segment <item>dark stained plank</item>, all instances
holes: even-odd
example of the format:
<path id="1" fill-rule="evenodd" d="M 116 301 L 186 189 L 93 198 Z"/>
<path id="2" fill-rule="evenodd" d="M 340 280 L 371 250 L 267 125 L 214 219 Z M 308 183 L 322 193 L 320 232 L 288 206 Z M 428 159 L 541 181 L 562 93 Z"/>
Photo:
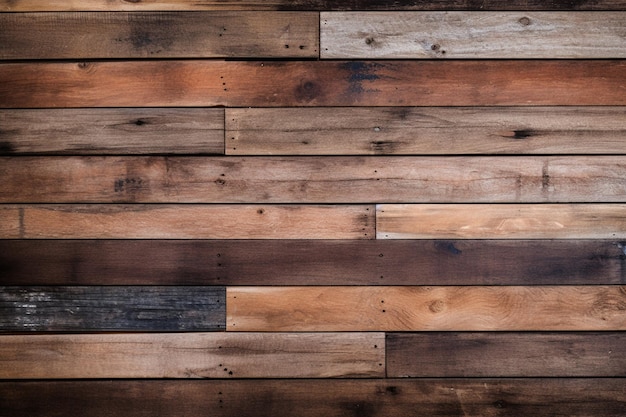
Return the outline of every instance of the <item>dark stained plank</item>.
<path id="1" fill-rule="evenodd" d="M 106 12 L 36 13 L 0 13 L 0 59 L 92 59 L 115 58 L 183 58 L 246 57 L 286 58 L 318 58 L 318 13 L 310 12 L 226 12 L 128 12 L 110 13 Z"/>
<path id="2" fill-rule="evenodd" d="M 206 415 L 209 409 L 211 416 L 226 417 L 263 417 L 290 415 L 297 409 L 297 415 L 304 417 L 377 417 L 400 416 L 428 417 L 437 416 L 487 416 L 491 417 L 526 416 L 614 417 L 626 414 L 626 380 L 622 378 L 524 379 L 451 379 L 283 380 L 98 381 L 0 381 L 0 405 L 7 415 L 14 417 L 85 415 L 94 417 L 125 416 L 129 417 L 150 416 L 172 417 L 184 415 L 195 416 Z"/>
<path id="3" fill-rule="evenodd" d="M 387 335 L 387 376 L 392 377 L 593 377 L 603 377 L 626 376 L 626 332 L 544 333 L 510 333 L 506 332 L 494 333 L 489 332 L 471 333 L 391 333 Z"/>
<path id="4" fill-rule="evenodd" d="M 331 106 L 434 106 L 559 105 L 626 105 L 626 96 L 623 92 L 626 78 L 626 60 L 586 60 L 422 61 L 320 61 L 304 62 L 290 61 L 247 62 L 190 60 L 169 61 L 17 63 L 0 65 L 0 108 L 87 107 L 228 106 L 232 107 Z"/>
<path id="5" fill-rule="evenodd" d="M 0 285 L 603 285 L 626 284 L 626 243 L 609 240 L 460 240 L 267 240 L 262 242 L 248 240 L 0 240 Z"/>
<path id="6" fill-rule="evenodd" d="M 9 155 L 36 154 L 224 154 L 224 109 L 180 108 L 120 108 L 118 109 L 54 109 L 38 110 L 32 109 L 10 110 L 0 110 L 0 154 Z"/>
<path id="7" fill-rule="evenodd" d="M 225 287 L 197 286 L 178 287 L 174 286 L 56 286 L 52 287 L 20 286 L 0 286 L 0 332 L 67 331 L 193 331 L 224 330 L 225 296 Z"/>

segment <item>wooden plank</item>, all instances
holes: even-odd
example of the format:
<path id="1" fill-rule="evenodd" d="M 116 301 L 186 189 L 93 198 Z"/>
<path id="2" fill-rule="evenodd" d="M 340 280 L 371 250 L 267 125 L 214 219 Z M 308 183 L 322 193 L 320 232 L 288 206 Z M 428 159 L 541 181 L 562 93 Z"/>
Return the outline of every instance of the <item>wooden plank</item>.
<path id="1" fill-rule="evenodd" d="M 0 285 L 603 285 L 626 284 L 625 242 L 610 240 L 460 240 L 267 240 L 262 243 L 250 240 L 0 240 Z"/>
<path id="2" fill-rule="evenodd" d="M 431 61 L 295 61 L 241 62 L 210 60 L 169 61 L 16 63 L 0 65 L 0 108 L 83 107 L 125 107 L 198 106 L 261 107 L 304 106 L 410 106 L 585 105 L 625 105 L 626 60 L 525 60 L 493 61 L 475 60 L 447 62 Z"/>
<path id="3" fill-rule="evenodd" d="M 626 39 L 623 35 L 626 28 L 626 14 L 614 11 L 610 12 L 489 12 L 472 12 L 322 12 L 320 16 L 320 44 L 321 58 L 330 59 L 477 59 L 535 59 L 626 58 Z"/>
<path id="4" fill-rule="evenodd" d="M 361 205 L 310 206 L 268 205 L 107 205 L 42 205 L 20 206 L 23 212 L 22 238 L 67 239 L 266 239 L 374 239 L 374 207 Z M 8 234 L 0 237 L 6 239 L 15 235 L 10 229 Z"/>
<path id="5" fill-rule="evenodd" d="M 532 287 L 498 286 L 368 287 L 318 287 L 227 287 L 227 330 L 232 331 L 452 331 L 559 330 L 626 330 L 626 286 L 536 286 Z"/>
<path id="6" fill-rule="evenodd" d="M 626 333 L 621 332 L 549 333 L 440 333 L 392 333 L 387 335 L 387 376 L 392 377 L 559 377 L 626 376 L 626 371 Z"/>
<path id="7" fill-rule="evenodd" d="M 230 155 L 376 155 L 478 154 L 626 154 L 626 107 L 576 107 L 447 107 L 425 108 L 421 107 L 324 108 L 226 108 L 226 153 Z"/>
<path id="8" fill-rule="evenodd" d="M 384 333 L 241 333 L 231 334 L 220 333 L 128 334 L 34 335 L 11 335 L 0 337 L 0 350 L 3 360 L 0 366 L 0 378 L 7 379 L 127 378 L 287 378 L 384 377 L 385 345 Z"/>
<path id="9" fill-rule="evenodd" d="M 0 154 L 9 155 L 38 154 L 224 154 L 224 109 L 166 108 L 120 108 L 118 109 L 54 109 L 38 110 L 32 109 L 10 110 L 0 110 Z"/>
<path id="10" fill-rule="evenodd" d="M 21 237 L 23 229 L 22 228 L 23 212 L 19 207 L 0 205 L 0 233 L 4 238 L 12 239 Z"/>
<path id="11" fill-rule="evenodd" d="M 123 331 L 203 331 L 224 329 L 225 294 L 224 287 L 194 286 L 179 287 L 171 286 L 91 286 L 41 287 L 19 286 L 0 286 L 0 332 L 64 331 L 104 331 L 108 330 Z"/>
<path id="12" fill-rule="evenodd" d="M 389 205 L 384 204 L 376 206 L 377 239 L 562 239 L 626 239 L 626 204 L 528 204 L 482 205 L 463 204 L 451 205 L 444 204 L 400 205 Z"/>
<path id="13" fill-rule="evenodd" d="M 289 58 L 318 58 L 319 14 L 312 12 L 248 12 L 244 11 L 204 12 L 180 12 L 108 12 L 6 13 L 0 14 L 0 59 L 91 59 L 114 58 L 182 58 L 246 57 Z"/>
<path id="14" fill-rule="evenodd" d="M 0 157 L 0 176 L 5 179 L 0 185 L 0 203 L 11 203 L 291 203 L 391 203 L 508 202 L 626 202 L 626 167 L 623 156 L 517 157 L 405 157 L 356 156 L 352 157 L 23 157 Z"/>

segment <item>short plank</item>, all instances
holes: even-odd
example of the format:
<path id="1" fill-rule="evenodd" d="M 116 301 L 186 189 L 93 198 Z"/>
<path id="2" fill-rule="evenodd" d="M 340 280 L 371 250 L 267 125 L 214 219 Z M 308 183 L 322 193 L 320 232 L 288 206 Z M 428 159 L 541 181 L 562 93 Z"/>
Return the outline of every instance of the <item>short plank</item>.
<path id="1" fill-rule="evenodd" d="M 622 204 L 508 204 L 504 205 L 442 204 L 406 204 L 400 205 L 382 204 L 377 206 L 377 239 L 563 239 L 626 239 L 626 205 Z"/>
<path id="2" fill-rule="evenodd" d="M 623 156 L 519 157 L 411 157 L 405 156 L 297 157 L 37 157 L 0 157 L 0 203 L 331 203 L 439 203 L 462 202 L 508 203 L 521 202 L 626 202 L 626 167 Z"/>
<path id="3" fill-rule="evenodd" d="M 104 331 L 108 330 L 123 331 L 203 331 L 224 329 L 225 295 L 224 287 L 176 286 L 137 286 L 133 287 L 111 286 L 69 286 L 61 287 L 5 286 L 0 288 L 0 332 L 65 331 Z"/>
<path id="4" fill-rule="evenodd" d="M 19 206 L 23 211 L 23 223 L 20 238 L 69 239 L 279 239 L 373 239 L 375 235 L 374 207 L 361 205 L 309 206 L 267 205 L 105 205 L 43 205 Z M 14 231 L 10 229 L 2 238 L 16 237 Z"/>
<path id="5" fill-rule="evenodd" d="M 227 330 L 232 331 L 453 331 L 556 330 L 626 330 L 626 287 L 616 286 L 499 286 L 371 287 L 227 287 Z"/>
<path id="6" fill-rule="evenodd" d="M 16 63 L 0 65 L 0 108 L 83 107 L 151 107 L 174 106 L 278 107 L 291 106 L 410 106 L 585 105 L 626 105 L 626 96 L 623 92 L 626 78 L 626 60 L 511 60 L 495 61 L 475 60 L 446 62 L 434 61 L 248 61 L 244 62 L 209 60 L 168 61 Z"/>
<path id="7" fill-rule="evenodd" d="M 363 155 L 491 154 L 626 154 L 626 107 L 471 107 L 329 108 L 226 108 L 226 155 Z"/>
<path id="8" fill-rule="evenodd" d="M 387 335 L 387 376 L 392 377 L 590 377 L 594 376 L 611 377 L 626 375 L 626 333 L 621 332 L 549 333 L 492 333 L 488 332 L 472 333 L 392 333 Z"/>
<path id="9" fill-rule="evenodd" d="M 626 58 L 626 52 L 626 12 L 521 12 L 451 12 L 322 12 L 320 16 L 320 42 L 321 58 L 332 59 L 477 59 L 539 59 Z"/>
<path id="10" fill-rule="evenodd" d="M 384 377 L 385 341 L 383 333 L 227 333 L 221 333 L 126 334 L 34 335 L 8 335 L 0 338 L 0 378 L 9 379 L 128 378 L 287 378 Z"/>
<path id="11" fill-rule="evenodd" d="M 32 109 L 10 110 L 0 110 L 0 154 L 9 155 L 36 154 L 224 154 L 223 109 L 137 108 L 120 108 L 118 109 L 52 109 L 40 110 Z"/>
<path id="12" fill-rule="evenodd" d="M 626 243 L 612 240 L 384 240 L 266 240 L 262 244 L 252 240 L 0 240 L 0 285 L 603 285 L 626 284 L 626 266 L 623 260 Z"/>
<path id="13" fill-rule="evenodd" d="M 313 12 L 248 12 L 244 11 L 204 12 L 104 12 L 0 13 L 0 59 L 42 59 L 171 58 L 257 57 L 278 58 L 318 58 L 318 14 Z"/>
<path id="14" fill-rule="evenodd" d="M 0 205 L 0 233 L 3 237 L 11 239 L 20 237 L 22 230 L 23 211 L 19 207 Z"/>

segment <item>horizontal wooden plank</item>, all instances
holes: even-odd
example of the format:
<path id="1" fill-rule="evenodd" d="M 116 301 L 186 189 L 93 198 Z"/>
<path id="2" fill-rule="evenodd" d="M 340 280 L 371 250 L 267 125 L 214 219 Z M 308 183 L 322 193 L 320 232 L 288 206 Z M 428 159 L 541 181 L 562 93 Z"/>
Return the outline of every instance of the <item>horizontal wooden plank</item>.
<path id="1" fill-rule="evenodd" d="M 3 237 L 8 239 L 19 238 L 22 233 L 22 226 L 23 212 L 20 208 L 12 206 L 6 206 L 0 205 L 0 233 Z"/>
<path id="2" fill-rule="evenodd" d="M 449 62 L 429 61 L 294 61 L 242 62 L 211 60 L 168 61 L 16 63 L 0 65 L 0 108 L 83 107 L 134 107 L 189 106 L 270 107 L 293 106 L 456 106 L 537 105 L 625 105 L 626 60 L 530 60 L 488 61 L 474 60 Z"/>
<path id="3" fill-rule="evenodd" d="M 181 108 L 119 108 L 117 109 L 45 109 L 0 110 L 0 155 L 45 154 L 224 154 L 224 109 Z"/>
<path id="4" fill-rule="evenodd" d="M 9 379 L 123 378 L 283 378 L 384 377 L 385 339 L 382 333 L 226 333 L 123 334 L 37 335 L 8 335 L 0 338 L 0 352 L 3 359 L 0 365 L 0 378 Z"/>
<path id="5" fill-rule="evenodd" d="M 626 58 L 626 39 L 623 35 L 626 28 L 626 14 L 614 11 L 610 12 L 489 12 L 474 12 L 322 12 L 320 16 L 320 44 L 321 58 L 332 59 L 458 59 L 537 59 Z"/>
<path id="6" fill-rule="evenodd" d="M 387 335 L 387 376 L 392 377 L 559 377 L 626 376 L 626 332 L 546 333 L 492 333 L 488 332 L 472 333 L 436 333 L 392 333 Z"/>
<path id="7" fill-rule="evenodd" d="M 374 207 L 362 205 L 306 206 L 269 205 L 66 205 L 3 206 L 12 217 L 5 222 L 20 221 L 19 237 L 27 239 L 37 238 L 52 239 L 256 239 L 373 239 L 375 235 Z M 15 238 L 16 230 L 9 226 L 0 238 Z"/>
<path id="8" fill-rule="evenodd" d="M 105 330 L 126 331 L 193 331 L 224 330 L 225 292 L 224 287 L 177 286 L 136 286 L 132 287 L 110 286 L 69 286 L 61 287 L 5 286 L 0 288 L 0 332 L 65 331 L 101 331 Z"/>
<path id="9" fill-rule="evenodd" d="M 425 108 L 420 107 L 324 108 L 226 108 L 226 153 L 230 155 L 324 155 L 387 154 L 391 155 L 464 154 L 626 154 L 626 107 L 573 107 L 447 107 Z"/>
<path id="10" fill-rule="evenodd" d="M 442 331 L 567 330 L 626 330 L 626 287 L 616 286 L 544 286 L 524 287 L 512 286 L 496 287 L 492 286 L 374 287 L 227 287 L 227 330 L 232 331 Z"/>
<path id="11" fill-rule="evenodd" d="M 485 205 L 459 204 L 455 205 L 439 204 L 391 205 L 382 204 L 377 206 L 376 227 L 378 239 L 563 239 L 626 239 L 626 204 L 525 204 Z"/>
<path id="12" fill-rule="evenodd" d="M 626 167 L 623 156 L 519 157 L 410 157 L 405 156 L 307 157 L 55 157 L 0 157 L 0 175 L 5 179 L 0 185 L 0 203 L 319 203 L 439 203 L 462 202 L 626 202 Z"/>
<path id="13" fill-rule="evenodd" d="M 250 240 L 0 240 L 0 285 L 601 285 L 626 284 L 626 267 L 624 259 L 626 243 L 609 240 L 463 240 L 454 241 L 436 240 L 267 240 L 262 243 Z"/>

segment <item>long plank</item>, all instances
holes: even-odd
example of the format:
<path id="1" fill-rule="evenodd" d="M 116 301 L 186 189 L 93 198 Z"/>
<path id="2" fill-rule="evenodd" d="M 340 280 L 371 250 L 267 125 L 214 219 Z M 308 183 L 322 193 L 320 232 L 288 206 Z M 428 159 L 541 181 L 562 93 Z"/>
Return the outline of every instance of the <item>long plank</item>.
<path id="1" fill-rule="evenodd" d="M 557 330 L 626 330 L 626 286 L 536 286 L 527 287 L 509 286 L 490 286 L 376 287 L 319 287 L 227 287 L 227 330 L 232 331 L 452 331 Z"/>
<path id="2" fill-rule="evenodd" d="M 225 295 L 224 287 L 177 286 L 137 286 L 133 287 L 111 286 L 70 286 L 60 287 L 5 286 L 0 288 L 0 332 L 67 331 L 101 331 L 105 330 L 126 331 L 203 331 L 224 329 Z"/>
<path id="3" fill-rule="evenodd" d="M 626 29 L 626 13 L 620 12 L 480 12 L 322 12 L 320 16 L 320 43 L 321 59 L 440 59 L 444 58 L 463 59 L 537 59 L 626 58 L 626 39 L 623 34 Z"/>
<path id="4" fill-rule="evenodd" d="M 7 203 L 257 203 L 439 203 L 462 202 L 510 203 L 515 202 L 626 202 L 626 167 L 623 156 L 519 157 L 411 157 L 404 156 L 382 157 L 308 157 L 53 157 L 0 157 L 0 202 Z"/>
<path id="5" fill-rule="evenodd" d="M 8 206 L 4 207 L 13 217 L 5 221 L 20 222 L 19 238 L 70 239 L 264 239 L 373 239 L 375 235 L 374 207 L 361 205 L 310 206 L 266 205 L 108 205 L 52 205 Z M 9 226 L 0 238 L 16 238 L 16 230 Z"/>
<path id="6" fill-rule="evenodd" d="M 626 105 L 625 83 L 626 77 L 626 60 L 535 60 L 484 61 L 476 60 L 447 62 L 431 61 L 325 61 L 301 62 L 290 61 L 246 62 L 193 60 L 169 61 L 16 63 L 0 65 L 0 108 L 83 107 L 133 107 L 192 106 L 267 107 L 294 106 L 449 106 L 544 105 Z"/>
<path id="7" fill-rule="evenodd" d="M 237 12 L 226 11 L 222 12 L 128 12 L 111 13 L 107 12 L 35 13 L 0 13 L 0 59 L 92 59 L 115 58 L 183 58 L 246 57 L 289 58 L 318 58 L 318 14 L 313 12 Z"/>
<path id="8" fill-rule="evenodd" d="M 0 285 L 603 285 L 626 284 L 626 265 L 623 260 L 626 243 L 612 240 L 485 240 L 268 240 L 261 243 L 250 240 L 0 240 Z"/>
<path id="9" fill-rule="evenodd" d="M 226 155 L 362 155 L 492 154 L 626 154 L 626 107 L 471 107 L 329 108 L 226 108 Z"/>
<path id="10" fill-rule="evenodd" d="M 377 206 L 376 221 L 377 239 L 384 239 L 615 239 L 626 239 L 626 205 L 622 204 L 508 204 L 504 205 L 460 204 L 399 204 L 382 204 Z"/>
<path id="11" fill-rule="evenodd" d="M 546 333 L 492 333 L 488 332 L 472 333 L 436 333 L 392 333 L 387 335 L 387 376 L 392 377 L 586 377 L 597 376 L 610 377 L 626 375 L 626 332 Z"/>
<path id="12" fill-rule="evenodd" d="M 385 339 L 383 333 L 233 333 L 123 334 L 39 335 L 9 335 L 0 337 L 0 378 L 9 379 L 125 378 L 281 378 L 384 377 Z"/>
<path id="13" fill-rule="evenodd" d="M 209 409 L 212 416 L 233 416 L 248 417 L 292 415 L 295 409 L 298 416 L 355 417 L 412 416 L 416 417 L 447 416 L 496 416 L 527 415 L 589 417 L 612 417 L 626 414 L 626 381 L 621 378 L 607 378 L 541 379 L 535 378 L 509 379 L 417 379 L 250 380 L 128 381 L 10 381 L 0 382 L 0 403 L 7 416 L 20 417 L 43 416 L 47 417 L 74 415 L 78 409 L 81 414 L 97 417 L 120 415 L 131 417 L 150 416 L 175 417 L 183 414 L 192 416 L 205 415 Z"/>
<path id="14" fill-rule="evenodd" d="M 9 155 L 38 154 L 224 154 L 224 109 L 166 108 L 120 108 L 118 109 L 56 109 L 38 110 L 32 109 L 10 110 L 0 110 L 0 154 Z"/>

